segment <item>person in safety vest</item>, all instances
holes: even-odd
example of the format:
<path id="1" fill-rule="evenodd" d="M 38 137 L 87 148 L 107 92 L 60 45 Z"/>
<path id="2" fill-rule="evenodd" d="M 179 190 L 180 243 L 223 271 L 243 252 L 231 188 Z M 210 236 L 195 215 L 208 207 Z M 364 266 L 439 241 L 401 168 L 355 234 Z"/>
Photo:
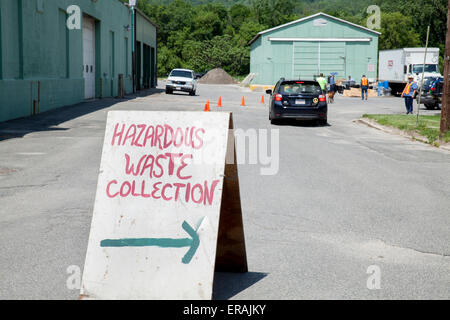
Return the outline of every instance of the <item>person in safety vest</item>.
<path id="1" fill-rule="evenodd" d="M 364 75 L 363 74 L 361 81 L 361 86 L 362 100 L 368 100 L 368 91 L 369 83 L 368 78 Z"/>
<path id="2" fill-rule="evenodd" d="M 327 79 L 325 78 L 324 77 L 322 72 L 319 77 L 316 80 L 319 84 L 323 92 L 326 93 Z"/>
<path id="3" fill-rule="evenodd" d="M 413 114 L 413 101 L 417 88 L 418 90 L 418 86 L 414 81 L 414 77 L 415 76 L 411 75 L 408 78 L 408 82 L 403 91 L 402 95 L 401 96 L 406 99 L 405 100 L 405 104 L 407 113 L 405 114 Z"/>

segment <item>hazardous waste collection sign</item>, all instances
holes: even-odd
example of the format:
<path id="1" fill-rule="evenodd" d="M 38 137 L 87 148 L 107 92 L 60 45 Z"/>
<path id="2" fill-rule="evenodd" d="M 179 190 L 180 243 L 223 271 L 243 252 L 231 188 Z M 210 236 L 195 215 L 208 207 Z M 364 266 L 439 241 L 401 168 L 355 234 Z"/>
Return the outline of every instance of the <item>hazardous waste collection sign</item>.
<path id="1" fill-rule="evenodd" d="M 227 113 L 112 111 L 108 116 L 101 164 L 81 291 L 81 298 L 92 299 L 211 299 L 214 269 L 229 271 L 247 271 L 244 237 L 237 171 L 234 152 L 233 128 L 231 114 Z"/>

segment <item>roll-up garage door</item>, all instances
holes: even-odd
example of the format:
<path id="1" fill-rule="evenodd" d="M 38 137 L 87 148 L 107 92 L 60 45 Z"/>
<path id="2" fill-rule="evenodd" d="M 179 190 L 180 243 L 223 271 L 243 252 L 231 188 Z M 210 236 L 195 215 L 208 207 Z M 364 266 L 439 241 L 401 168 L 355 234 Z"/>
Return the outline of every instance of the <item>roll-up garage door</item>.
<path id="1" fill-rule="evenodd" d="M 337 72 L 338 73 L 337 77 L 341 78 L 346 77 L 345 72 L 345 59 L 346 53 L 345 42 L 320 42 L 320 72 L 326 76 L 333 72 Z"/>
<path id="2" fill-rule="evenodd" d="M 91 17 L 84 16 L 83 21 L 83 75 L 85 82 L 85 99 L 90 99 L 95 98 L 95 22 Z"/>
<path id="3" fill-rule="evenodd" d="M 292 75 L 293 79 L 312 80 L 316 76 L 322 73 L 326 76 L 333 72 L 337 72 L 339 77 L 345 77 L 346 75 L 345 69 L 346 43 L 344 42 L 298 41 L 293 41 L 293 58 Z"/>
<path id="4" fill-rule="evenodd" d="M 293 79 L 312 80 L 314 76 L 318 73 L 318 58 L 319 42 L 293 42 L 293 70 L 292 75 Z"/>

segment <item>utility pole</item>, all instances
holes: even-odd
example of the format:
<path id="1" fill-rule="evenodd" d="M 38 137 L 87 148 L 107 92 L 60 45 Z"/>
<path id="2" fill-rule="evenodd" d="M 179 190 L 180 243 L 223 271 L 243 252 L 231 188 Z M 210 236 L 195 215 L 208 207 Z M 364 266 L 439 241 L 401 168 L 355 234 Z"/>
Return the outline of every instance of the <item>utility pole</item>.
<path id="1" fill-rule="evenodd" d="M 424 78 L 426 62 L 428 46 L 429 41 L 430 25 L 429 25 L 427 29 L 426 43 L 425 50 L 423 67 L 421 80 L 419 94 L 419 98 L 418 102 L 417 113 L 416 126 L 420 125 L 419 124 L 420 107 L 421 103 L 421 99 L 423 88 Z"/>
<path id="2" fill-rule="evenodd" d="M 441 120 L 440 131 L 442 137 L 446 132 L 450 131 L 450 81 L 449 83 L 450 77 L 449 78 L 450 68 L 450 0 L 448 2 L 447 28 L 446 39 L 445 53 L 444 60 L 444 79 L 443 90 L 442 103 Z"/>

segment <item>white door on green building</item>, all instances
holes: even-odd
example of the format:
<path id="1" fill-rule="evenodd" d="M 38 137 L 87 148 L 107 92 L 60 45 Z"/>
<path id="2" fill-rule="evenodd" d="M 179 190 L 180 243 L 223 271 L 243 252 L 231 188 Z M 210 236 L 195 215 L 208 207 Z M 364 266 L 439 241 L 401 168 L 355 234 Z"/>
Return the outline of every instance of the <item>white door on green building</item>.
<path id="1" fill-rule="evenodd" d="M 95 20 L 89 17 L 85 16 L 83 18 L 83 75 L 85 82 L 85 99 L 91 99 L 95 98 Z"/>

